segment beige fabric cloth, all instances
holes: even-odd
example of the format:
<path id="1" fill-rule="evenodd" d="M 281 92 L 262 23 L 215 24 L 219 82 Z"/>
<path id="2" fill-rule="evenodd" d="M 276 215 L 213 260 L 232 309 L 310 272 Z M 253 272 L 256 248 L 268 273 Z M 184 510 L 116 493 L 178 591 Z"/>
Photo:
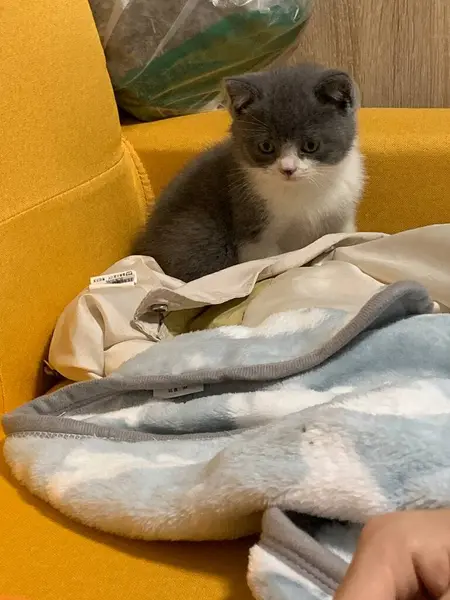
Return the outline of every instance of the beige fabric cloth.
<path id="1" fill-rule="evenodd" d="M 270 279 L 269 283 L 248 303 L 241 322 L 248 326 L 256 326 L 274 312 L 313 307 L 334 307 L 354 313 L 383 285 L 401 280 L 414 280 L 423 284 L 437 303 L 436 310 L 450 311 L 450 223 L 406 231 L 390 236 L 378 233 L 338 234 L 327 235 L 301 250 L 270 258 L 241 264 L 186 284 L 164 274 L 153 259 L 139 256 L 128 257 L 112 265 L 105 274 L 133 270 L 137 280 L 134 285 L 122 286 L 113 285 L 96 289 L 87 288 L 68 305 L 58 321 L 50 347 L 49 364 L 68 379 L 75 380 L 103 377 L 152 344 L 171 335 L 165 326 L 158 328 L 158 316 L 150 307 L 160 304 L 172 311 L 221 304 L 231 299 L 247 297 L 258 281 Z"/>

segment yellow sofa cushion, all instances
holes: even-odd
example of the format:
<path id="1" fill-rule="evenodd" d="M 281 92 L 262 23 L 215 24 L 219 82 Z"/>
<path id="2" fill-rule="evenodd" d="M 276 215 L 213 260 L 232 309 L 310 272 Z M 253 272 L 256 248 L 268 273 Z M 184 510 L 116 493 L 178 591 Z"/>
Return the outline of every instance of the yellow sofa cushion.
<path id="1" fill-rule="evenodd" d="M 360 230 L 392 233 L 433 223 L 450 221 L 449 183 L 448 166 L 450 162 L 450 109 L 361 109 L 360 114 L 361 147 L 366 159 L 367 183 L 363 201 L 359 211 L 358 226 Z M 136 149 L 150 176 L 155 194 L 160 192 L 174 172 L 179 169 L 196 153 L 226 134 L 229 124 L 229 117 L 224 111 L 174 119 L 170 121 L 126 126 L 125 133 Z"/>
<path id="2" fill-rule="evenodd" d="M 0 103 L 1 125 L 0 196 L 0 248 L 2 283 L 0 290 L 0 413 L 10 410 L 44 390 L 42 363 L 54 324 L 65 305 L 86 285 L 90 276 L 103 270 L 117 259 L 129 253 L 131 239 L 144 220 L 146 203 L 151 193 L 135 154 L 123 140 L 113 96 L 97 34 L 87 2 L 77 1 L 68 3 L 40 0 L 37 2 L 10 2 L 1 10 Z"/>

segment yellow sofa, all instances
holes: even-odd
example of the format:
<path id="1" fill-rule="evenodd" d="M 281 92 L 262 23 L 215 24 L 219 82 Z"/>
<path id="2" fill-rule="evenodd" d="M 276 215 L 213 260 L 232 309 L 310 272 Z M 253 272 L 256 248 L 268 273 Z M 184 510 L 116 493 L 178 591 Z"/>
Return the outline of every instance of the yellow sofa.
<path id="1" fill-rule="evenodd" d="M 57 317 L 67 303 L 85 286 L 89 278 L 129 252 L 131 239 L 144 220 L 146 208 L 154 196 L 190 156 L 225 133 L 229 122 L 225 114 L 217 113 L 149 124 L 130 125 L 121 129 L 100 44 L 86 0 L 63 2 L 41 0 L 34 2 L 8 2 L 1 9 L 0 100 L 0 252 L 2 283 L 0 293 L 0 413 L 10 410 L 48 389 L 52 382 L 44 374 L 42 361 Z M 247 551 L 251 540 L 213 544 L 145 543 L 116 538 L 76 525 L 16 485 L 0 458 L 0 594 L 21 596 L 30 600 L 91 600 L 99 598 L 144 599 L 249 599 L 245 581 Z M 450 110 L 362 110 L 361 115 L 361 145 L 367 157 L 368 186 L 360 213 L 361 229 L 391 231 L 450 220 Z"/>

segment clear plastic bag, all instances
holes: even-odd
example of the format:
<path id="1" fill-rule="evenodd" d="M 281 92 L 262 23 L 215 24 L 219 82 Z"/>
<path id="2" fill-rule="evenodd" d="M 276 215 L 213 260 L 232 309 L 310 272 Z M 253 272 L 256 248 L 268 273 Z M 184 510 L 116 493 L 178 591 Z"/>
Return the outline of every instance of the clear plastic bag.
<path id="1" fill-rule="evenodd" d="M 203 111 L 217 107 L 221 101 L 221 81 L 224 77 L 263 69 L 293 45 L 311 10 L 312 0 L 89 0 L 105 51 L 107 63 L 119 106 L 139 119 L 147 121 Z"/>

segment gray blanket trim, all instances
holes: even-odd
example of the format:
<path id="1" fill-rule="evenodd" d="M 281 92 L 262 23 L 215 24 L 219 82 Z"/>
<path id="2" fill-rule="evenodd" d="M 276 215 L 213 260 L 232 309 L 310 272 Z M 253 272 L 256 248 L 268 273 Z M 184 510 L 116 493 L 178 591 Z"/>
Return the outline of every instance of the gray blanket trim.
<path id="1" fill-rule="evenodd" d="M 122 378 L 118 372 L 106 378 L 78 383 L 37 399 L 4 416 L 3 426 L 7 434 L 22 432 L 46 432 L 56 434 L 72 434 L 110 439 L 126 442 L 136 442 L 159 439 L 179 438 L 179 435 L 155 434 L 126 430 L 86 423 L 63 417 L 66 412 L 84 404 L 89 405 L 107 396 L 139 390 L 150 390 L 197 383 L 207 384 L 232 380 L 249 381 L 262 381 L 277 380 L 306 371 L 319 365 L 341 350 L 362 332 L 388 323 L 393 319 L 415 314 L 429 313 L 433 311 L 433 304 L 425 288 L 418 283 L 405 281 L 387 286 L 373 296 L 349 322 L 321 347 L 305 355 L 281 362 L 252 366 L 220 368 L 215 370 L 191 371 L 175 375 L 141 376 Z M 216 433 L 188 434 L 182 435 L 183 439 L 203 439 L 220 435 L 235 436 L 243 431 L 238 429 L 231 432 Z M 86 390 L 83 400 L 79 399 L 83 386 Z M 72 392 L 77 389 L 76 397 Z M 399 313 L 399 304 L 403 310 Z"/>
<path id="2" fill-rule="evenodd" d="M 277 559 L 277 560 L 286 565 L 310 582 L 314 584 L 328 595 L 333 596 L 338 587 L 334 582 L 329 580 L 308 561 L 304 561 L 303 557 L 299 557 L 282 547 L 274 544 L 270 544 L 267 542 L 261 542 L 257 545 L 273 556 Z"/>
<path id="3" fill-rule="evenodd" d="M 348 566 L 345 561 L 320 544 L 304 531 L 300 529 L 278 508 L 274 507 L 267 510 L 263 516 L 262 527 L 262 532 L 259 545 L 265 549 L 281 561 L 287 564 L 306 578 L 312 581 L 323 590 L 331 595 L 335 592 L 343 578 Z"/>

